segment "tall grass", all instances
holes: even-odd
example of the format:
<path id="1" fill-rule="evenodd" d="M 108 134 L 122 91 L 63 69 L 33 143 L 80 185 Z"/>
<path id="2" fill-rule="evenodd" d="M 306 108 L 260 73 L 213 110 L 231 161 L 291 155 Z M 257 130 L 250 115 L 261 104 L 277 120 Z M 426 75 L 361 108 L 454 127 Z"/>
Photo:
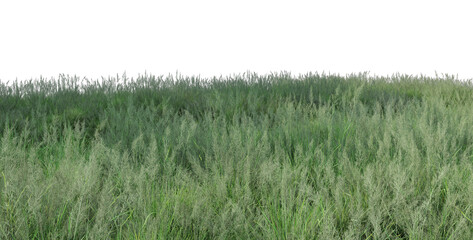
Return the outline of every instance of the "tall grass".
<path id="1" fill-rule="evenodd" d="M 0 239 L 332 239 L 473 239 L 473 89 L 470 82 L 458 82 L 452 77 L 434 78 L 397 75 L 389 78 L 369 77 L 365 74 L 342 76 L 309 74 L 295 78 L 286 73 L 261 76 L 250 74 L 206 81 L 193 77 L 167 78 L 144 75 L 136 79 L 109 78 L 80 85 L 78 77 L 71 77 L 0 85 Z"/>

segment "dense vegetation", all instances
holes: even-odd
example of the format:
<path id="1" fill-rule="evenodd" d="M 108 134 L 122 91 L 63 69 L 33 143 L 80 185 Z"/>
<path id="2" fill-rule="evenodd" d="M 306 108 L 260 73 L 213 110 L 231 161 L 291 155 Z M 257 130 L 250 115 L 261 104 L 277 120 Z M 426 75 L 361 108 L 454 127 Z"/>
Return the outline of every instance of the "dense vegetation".
<path id="1" fill-rule="evenodd" d="M 286 73 L 261 76 L 254 74 L 207 80 L 191 77 L 167 78 L 144 75 L 136 79 L 112 78 L 80 84 L 80 78 L 62 76 L 56 79 L 0 84 L 0 239 L 355 239 L 473 239 L 473 88 L 471 82 L 460 82 L 449 76 L 434 78 L 397 75 L 388 78 L 372 77 L 362 74 L 346 76 L 309 74 L 295 78 Z"/>

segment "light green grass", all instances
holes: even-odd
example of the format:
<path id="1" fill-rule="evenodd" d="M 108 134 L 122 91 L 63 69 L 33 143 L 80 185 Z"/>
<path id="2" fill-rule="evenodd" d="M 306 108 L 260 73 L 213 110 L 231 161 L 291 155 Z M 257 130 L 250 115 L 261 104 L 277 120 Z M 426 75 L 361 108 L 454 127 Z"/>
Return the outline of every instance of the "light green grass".
<path id="1" fill-rule="evenodd" d="M 450 77 L 436 79 L 398 75 L 391 78 L 371 78 L 364 74 L 352 75 L 346 77 L 310 74 L 294 79 L 285 73 L 262 76 L 253 74 L 226 79 L 215 79 L 207 85 L 194 78 L 168 79 L 146 75 L 120 84 L 117 79 L 77 86 L 77 78 L 0 85 L 0 239 L 473 239 L 473 89 L 471 83 L 461 83 Z"/>

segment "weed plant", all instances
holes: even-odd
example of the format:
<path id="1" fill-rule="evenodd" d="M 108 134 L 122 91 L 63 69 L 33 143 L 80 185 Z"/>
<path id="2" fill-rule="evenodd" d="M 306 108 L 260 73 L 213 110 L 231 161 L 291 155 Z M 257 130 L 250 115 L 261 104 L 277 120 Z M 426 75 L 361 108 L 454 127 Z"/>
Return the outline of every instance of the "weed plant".
<path id="1" fill-rule="evenodd" d="M 114 78 L 90 81 L 81 86 L 79 77 L 62 76 L 58 79 L 18 82 L 0 85 L 0 239 L 473 239 L 473 90 L 471 82 L 460 82 L 449 75 L 435 78 L 400 75 L 389 77 L 369 77 L 366 73 L 342 77 L 337 75 L 309 74 L 293 77 L 287 73 L 265 75 L 245 74 L 225 78 L 201 79 L 194 77 L 160 77 L 145 75 L 136 79 Z"/>

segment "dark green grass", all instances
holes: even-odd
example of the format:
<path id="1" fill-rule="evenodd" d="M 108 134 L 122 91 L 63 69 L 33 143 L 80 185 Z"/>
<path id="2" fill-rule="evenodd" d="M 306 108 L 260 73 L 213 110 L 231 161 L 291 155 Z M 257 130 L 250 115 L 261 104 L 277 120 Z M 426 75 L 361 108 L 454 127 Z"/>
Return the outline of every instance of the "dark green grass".
<path id="1" fill-rule="evenodd" d="M 57 80 L 44 80 L 0 85 L 0 239 L 326 239 L 471 239 L 473 235 L 473 90 L 471 82 L 460 82 L 449 76 L 433 78 L 398 75 L 389 78 L 369 77 L 365 74 L 345 76 L 310 74 L 293 78 L 287 73 L 260 76 L 249 74 L 205 81 L 194 77 L 174 79 L 144 75 L 136 79 L 111 78 L 80 85 L 80 78 L 62 76 Z"/>

